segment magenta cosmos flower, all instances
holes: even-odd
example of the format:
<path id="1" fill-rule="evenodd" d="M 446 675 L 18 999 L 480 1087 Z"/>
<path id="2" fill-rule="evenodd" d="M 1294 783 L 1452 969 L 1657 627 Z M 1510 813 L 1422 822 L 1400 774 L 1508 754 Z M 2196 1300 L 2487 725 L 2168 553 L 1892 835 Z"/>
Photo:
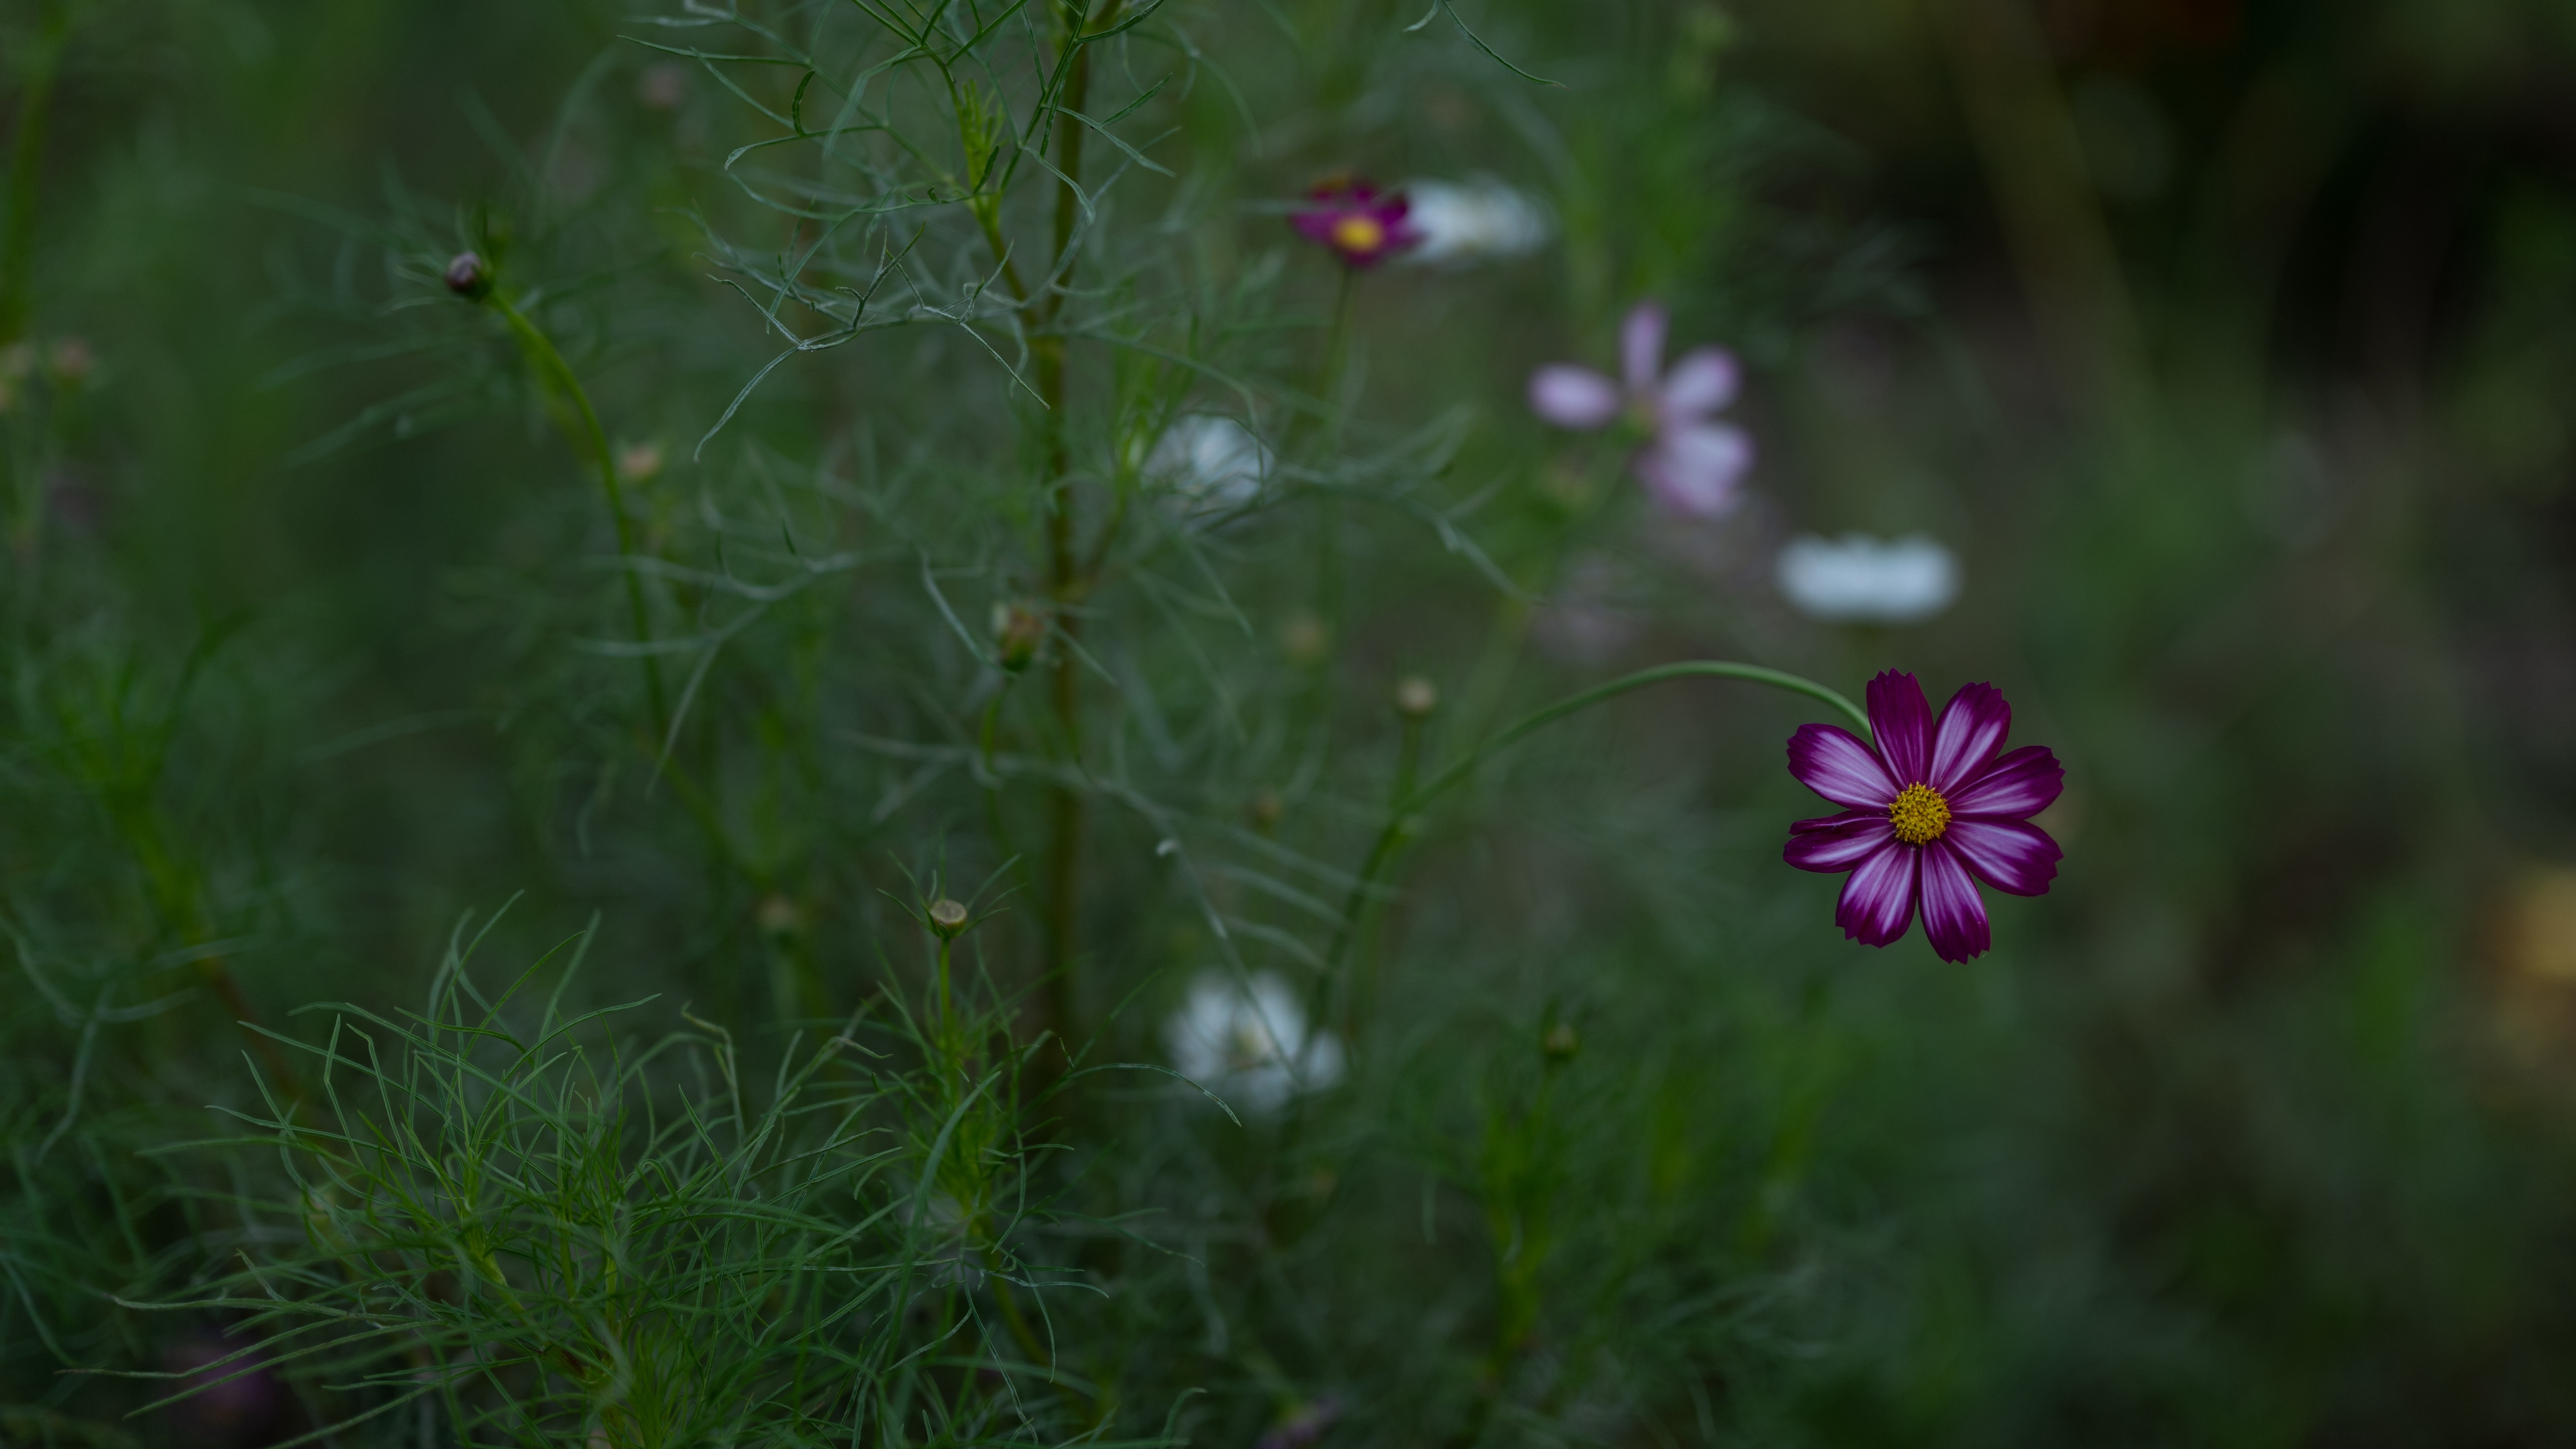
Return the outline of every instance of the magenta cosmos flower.
<path id="1" fill-rule="evenodd" d="M 1667 373 L 1661 368 L 1670 319 L 1662 306 L 1648 300 L 1631 309 L 1621 328 L 1622 382 L 1576 365 L 1554 364 L 1538 368 L 1529 381 L 1529 402 L 1536 415 L 1553 424 L 1579 430 L 1599 429 L 1626 415 L 1651 439 L 1631 460 L 1630 467 L 1657 501 L 1672 512 L 1692 517 L 1716 517 L 1732 511 L 1739 481 L 1753 460 L 1753 440 L 1741 429 L 1712 418 L 1735 397 L 1740 376 L 1736 358 L 1722 347 L 1701 347 L 1683 355 Z"/>
<path id="2" fill-rule="evenodd" d="M 1368 268 L 1416 244 L 1422 238 L 1408 220 L 1409 203 L 1400 192 L 1382 192 L 1363 178 L 1335 176 L 1310 189 L 1308 204 L 1291 213 L 1291 223 L 1301 234 L 1331 250 L 1347 267 Z"/>
<path id="3" fill-rule="evenodd" d="M 1869 682 L 1866 698 L 1876 749 L 1838 727 L 1803 725 L 1787 744 L 1791 774 L 1846 813 L 1793 824 L 1784 857 L 1793 866 L 1815 872 L 1850 871 L 1835 914 L 1847 937 L 1880 947 L 1904 936 L 1920 903 L 1927 937 L 1941 959 L 1962 963 L 1991 947 L 1991 932 L 1978 881 L 2010 894 L 2036 896 L 2046 892 L 2063 852 L 2051 837 L 2028 820 L 2061 793 L 2063 770 L 2048 749 L 2034 745 L 1999 754 L 2010 727 L 2010 707 L 1994 686 L 1976 682 L 1958 690 L 1935 722 L 1915 676 L 1888 670 Z"/>

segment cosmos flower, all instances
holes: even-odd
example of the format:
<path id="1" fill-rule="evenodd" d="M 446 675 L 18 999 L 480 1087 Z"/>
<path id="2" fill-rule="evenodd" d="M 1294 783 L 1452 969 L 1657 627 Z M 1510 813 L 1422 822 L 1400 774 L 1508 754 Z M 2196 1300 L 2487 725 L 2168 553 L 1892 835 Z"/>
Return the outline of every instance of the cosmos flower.
<path id="1" fill-rule="evenodd" d="M 1157 441 L 1142 465 L 1143 474 L 1165 485 L 1185 514 L 1231 512 L 1256 500 L 1276 461 L 1268 448 L 1241 423 L 1232 418 L 1208 414 L 1189 414 L 1176 419 Z"/>
<path id="2" fill-rule="evenodd" d="M 1845 810 L 1841 815 L 1793 823 L 1784 856 L 1793 867 L 1818 872 L 1850 871 L 1835 913 L 1848 938 L 1878 947 L 1904 936 L 1920 903 L 1927 937 L 1942 960 L 1963 962 L 1989 949 L 1992 935 L 1978 882 L 2014 895 L 2044 895 L 2063 853 L 2050 836 L 2027 819 L 2058 798 L 2064 771 L 2046 747 L 2030 746 L 1999 754 L 2010 725 L 2010 706 L 1992 685 L 1977 682 L 1960 688 L 1935 722 L 1915 676 L 1888 670 L 1869 682 L 1867 702 L 1875 748 L 1837 727 L 1808 723 L 1787 743 L 1791 774 Z"/>
<path id="3" fill-rule="evenodd" d="M 1382 192 L 1363 178 L 1342 176 L 1327 179 L 1310 190 L 1308 203 L 1291 214 L 1291 224 L 1305 237 L 1329 248 L 1347 267 L 1366 269 L 1418 243 L 1422 239 L 1409 220 L 1409 202 L 1401 192 Z"/>
<path id="4" fill-rule="evenodd" d="M 1792 539 L 1778 554 L 1776 578 L 1782 592 L 1803 614 L 1831 622 L 1902 624 L 1920 622 L 1939 614 L 1955 600 L 1960 584 L 1957 558 L 1936 540 L 1918 535 L 1887 542 L 1853 532 L 1836 541 L 1808 535 Z"/>
<path id="5" fill-rule="evenodd" d="M 1661 305 L 1642 301 L 1624 319 L 1621 341 L 1624 382 L 1569 363 L 1538 368 L 1529 381 L 1528 397 L 1534 413 L 1552 424 L 1579 430 L 1600 429 L 1625 416 L 1649 439 L 1629 465 L 1663 508 L 1692 517 L 1720 517 L 1735 507 L 1738 482 L 1753 460 L 1753 442 L 1743 430 L 1711 418 L 1735 397 L 1740 373 L 1734 356 L 1720 347 L 1700 347 L 1682 356 L 1667 373 L 1661 367 L 1670 318 Z"/>
<path id="6" fill-rule="evenodd" d="M 1549 241 L 1553 228 L 1547 210 L 1531 197 L 1488 177 L 1462 183 L 1427 180 L 1407 182 L 1401 192 L 1410 206 L 1405 219 L 1420 241 L 1404 257 L 1408 262 L 1451 268 L 1524 257 L 1537 251 Z"/>
<path id="7" fill-rule="evenodd" d="M 1179 1073 L 1232 1103 L 1260 1112 L 1274 1110 L 1298 1093 L 1323 1090 L 1337 1084 L 1344 1073 L 1344 1047 L 1330 1031 L 1310 1031 L 1303 1007 L 1288 983 L 1274 972 L 1259 972 L 1243 984 L 1228 974 L 1210 971 L 1195 980 L 1186 1001 L 1165 1023 L 1165 1042 Z"/>

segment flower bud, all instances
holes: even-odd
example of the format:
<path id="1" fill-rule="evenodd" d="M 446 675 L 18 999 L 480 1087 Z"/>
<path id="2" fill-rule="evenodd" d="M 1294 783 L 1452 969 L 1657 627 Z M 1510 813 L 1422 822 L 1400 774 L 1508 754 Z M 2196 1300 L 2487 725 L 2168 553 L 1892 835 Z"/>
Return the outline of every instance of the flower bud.
<path id="1" fill-rule="evenodd" d="M 1580 1050 L 1581 1043 L 1579 1035 L 1570 1023 L 1560 1021 L 1549 1028 L 1542 1038 L 1541 1046 L 1543 1056 L 1550 1065 L 1561 1065 L 1572 1060 Z"/>
<path id="2" fill-rule="evenodd" d="M 76 386 L 88 379 L 96 367 L 95 354 L 85 339 L 75 336 L 55 339 L 48 352 L 48 364 L 57 382 L 67 386 Z"/>
<path id="3" fill-rule="evenodd" d="M 1433 682 L 1421 676 L 1407 676 L 1398 682 L 1394 692 L 1394 706 L 1399 713 L 1410 720 L 1419 720 L 1427 717 L 1437 708 L 1439 691 Z"/>
<path id="4" fill-rule="evenodd" d="M 955 937 L 969 922 L 969 910 L 964 904 L 953 899 L 944 897 L 928 905 L 927 915 L 932 928 L 944 937 Z"/>
<path id="5" fill-rule="evenodd" d="M 659 475 L 665 466 L 665 452 L 659 443 L 646 442 L 628 446 L 619 451 L 615 460 L 616 471 L 621 481 L 632 484 L 646 483 Z"/>
<path id="6" fill-rule="evenodd" d="M 756 905 L 754 912 L 755 924 L 766 935 L 776 939 L 800 935 L 805 927 L 804 913 L 794 900 L 781 893 L 770 893 Z"/>
<path id="7" fill-rule="evenodd" d="M 1280 642 L 1283 650 L 1292 662 L 1302 665 L 1311 665 L 1321 662 L 1331 650 L 1331 635 L 1327 624 L 1311 612 L 1300 611 L 1289 618 L 1280 629 Z"/>
<path id="8" fill-rule="evenodd" d="M 479 301 L 489 295 L 492 285 L 488 267 L 479 255 L 469 250 L 457 254 L 446 267 L 443 278 L 445 284 L 451 292 L 470 301 Z"/>
<path id="9" fill-rule="evenodd" d="M 1250 803 L 1250 814 L 1255 828 L 1265 834 L 1275 829 L 1284 815 L 1285 803 L 1279 791 L 1265 785 L 1255 793 Z"/>
<path id="10" fill-rule="evenodd" d="M 677 62 L 664 62 L 647 67 L 638 75 L 636 88 L 637 100 L 647 108 L 659 111 L 674 111 L 687 99 L 691 78 L 687 67 Z"/>
<path id="11" fill-rule="evenodd" d="M 1047 617 L 1042 611 L 1024 603 L 995 603 L 991 617 L 991 628 L 998 662 L 1004 670 L 1015 673 L 1025 668 L 1034 660 L 1047 634 Z"/>

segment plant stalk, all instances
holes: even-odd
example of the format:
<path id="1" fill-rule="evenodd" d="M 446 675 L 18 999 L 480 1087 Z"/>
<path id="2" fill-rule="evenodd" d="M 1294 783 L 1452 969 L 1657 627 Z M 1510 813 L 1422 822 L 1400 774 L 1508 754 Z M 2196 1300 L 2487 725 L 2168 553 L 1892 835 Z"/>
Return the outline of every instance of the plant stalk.
<path id="1" fill-rule="evenodd" d="M 1372 892 L 1423 808 L 1468 779 L 1490 757 L 1553 722 L 1634 690 L 1677 678 L 1712 677 L 1766 685 L 1831 705 L 1856 726 L 1864 742 L 1872 737 L 1865 711 L 1837 691 L 1799 676 L 1761 666 L 1723 661 L 1687 661 L 1646 669 L 1593 687 L 1521 717 L 1421 786 L 1399 793 L 1353 884 L 1325 956 L 1325 969 L 1318 981 L 1319 996 L 1340 975 Z M 1412 733 L 1408 730 L 1407 752 L 1412 750 Z"/>
<path id="2" fill-rule="evenodd" d="M 639 576 L 633 567 L 637 552 L 616 469 L 616 460 L 598 416 L 579 379 L 547 335 L 529 320 L 497 285 L 487 299 L 506 324 L 545 386 L 563 400 L 571 415 L 558 419 L 574 446 L 596 469 L 612 521 L 621 564 L 621 573 L 645 684 L 653 734 L 658 750 L 667 751 L 670 742 L 664 737 L 671 726 L 657 659 L 653 653 L 650 615 Z"/>
<path id="3" fill-rule="evenodd" d="M 1086 35 L 1113 20 L 1125 0 L 1102 0 L 1094 14 L 1077 7 L 1068 15 L 1066 78 L 1058 102 L 1056 152 L 1059 181 L 1048 256 L 1049 287 L 1037 303 L 1035 350 L 1036 389 L 1045 408 L 1045 466 L 1048 492 L 1047 543 L 1049 590 L 1060 640 L 1049 694 L 1066 757 L 1078 770 L 1082 754 L 1078 649 L 1081 603 L 1091 581 L 1080 563 L 1071 486 L 1071 459 L 1064 417 L 1066 398 L 1066 343 L 1058 328 L 1065 301 L 1069 251 L 1079 214 L 1084 124 L 1074 116 L 1086 106 L 1091 67 Z M 1051 790 L 1045 906 L 1045 994 L 1051 1027 L 1068 1043 L 1076 1039 L 1078 999 L 1073 969 L 1079 929 L 1080 859 L 1085 801 L 1077 786 L 1060 781 Z"/>

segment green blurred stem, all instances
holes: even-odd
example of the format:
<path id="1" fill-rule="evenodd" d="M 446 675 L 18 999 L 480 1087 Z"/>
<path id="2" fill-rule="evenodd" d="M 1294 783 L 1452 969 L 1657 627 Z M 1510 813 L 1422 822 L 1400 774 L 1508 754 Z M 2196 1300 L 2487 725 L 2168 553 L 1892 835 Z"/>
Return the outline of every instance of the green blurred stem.
<path id="1" fill-rule="evenodd" d="M 2038 330 L 2072 402 L 2125 421 L 2145 398 L 2148 381 L 2136 309 L 2053 62 L 2027 0 L 1936 0 L 1927 8 L 1957 76 L 1957 85 Z"/>
<path id="2" fill-rule="evenodd" d="M 6 231 L 0 234 L 0 347 L 15 342 L 25 330 L 30 294 L 38 182 L 52 93 L 78 4 L 71 0 L 48 7 L 34 44 L 18 58 L 24 86 L 18 106 L 8 188 Z"/>
<path id="3" fill-rule="evenodd" d="M 633 565 L 636 556 L 631 523 L 625 508 L 615 458 L 598 416 L 579 379 L 550 339 L 496 285 L 486 299 L 503 319 L 544 385 L 566 402 L 572 416 L 559 419 L 570 441 L 596 468 L 615 531 L 625 591 L 645 683 L 654 737 L 666 752 L 670 743 L 662 737 L 670 724 L 642 583 Z"/>
<path id="4" fill-rule="evenodd" d="M 1343 419 L 1339 395 L 1347 368 L 1354 321 L 1358 268 L 1345 265 L 1341 269 L 1318 387 L 1318 398 L 1326 410 L 1327 448 L 1337 445 Z"/>
<path id="5" fill-rule="evenodd" d="M 1853 724 L 1865 742 L 1872 737 L 1865 711 L 1835 690 L 1799 676 L 1761 666 L 1723 661 L 1686 661 L 1643 670 L 1594 687 L 1533 712 L 1512 723 L 1418 788 L 1403 789 L 1412 767 L 1400 769 L 1399 786 L 1384 825 L 1365 860 L 1344 907 L 1325 958 L 1324 986 L 1328 986 L 1344 965 L 1369 896 L 1422 809 L 1469 779 L 1487 759 L 1557 720 L 1641 688 L 1675 679 L 1711 677 L 1765 685 L 1831 705 Z M 1405 749 L 1410 756 L 1417 733 L 1409 724 Z"/>
<path id="6" fill-rule="evenodd" d="M 1341 269 L 1331 323 L 1317 386 L 1319 403 L 1324 409 L 1323 453 L 1328 457 L 1339 448 L 1345 419 L 1339 393 L 1347 366 L 1355 307 L 1357 269 L 1346 266 Z M 1330 639 L 1337 639 L 1342 629 L 1343 597 L 1341 546 L 1343 511 L 1339 497 L 1328 494 L 1319 502 L 1317 526 L 1317 611 Z"/>

